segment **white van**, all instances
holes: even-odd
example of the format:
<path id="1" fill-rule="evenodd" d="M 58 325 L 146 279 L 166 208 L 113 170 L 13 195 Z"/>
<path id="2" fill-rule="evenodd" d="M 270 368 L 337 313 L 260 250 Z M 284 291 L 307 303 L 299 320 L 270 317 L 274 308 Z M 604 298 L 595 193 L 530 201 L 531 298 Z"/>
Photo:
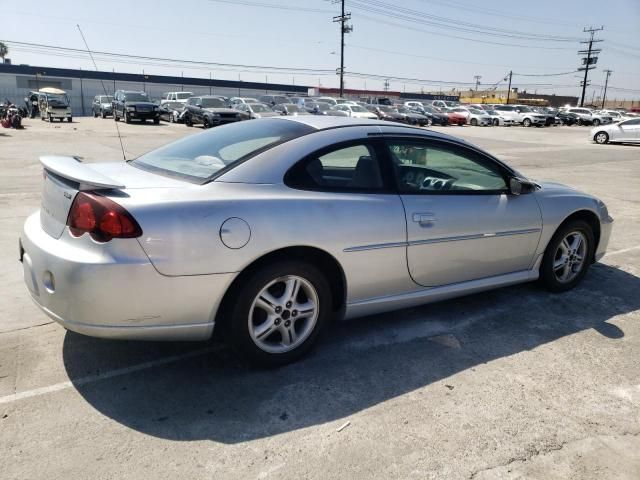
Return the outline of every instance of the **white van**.
<path id="1" fill-rule="evenodd" d="M 194 96 L 194 92 L 178 91 L 176 92 L 168 92 L 164 94 L 161 100 L 161 104 L 172 102 L 179 102 L 183 104 L 190 98 Z"/>

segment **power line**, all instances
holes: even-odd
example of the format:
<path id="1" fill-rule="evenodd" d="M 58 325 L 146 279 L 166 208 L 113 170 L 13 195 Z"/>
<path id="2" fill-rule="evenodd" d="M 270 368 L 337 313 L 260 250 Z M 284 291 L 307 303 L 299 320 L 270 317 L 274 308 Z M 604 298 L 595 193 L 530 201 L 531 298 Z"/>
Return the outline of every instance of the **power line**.
<path id="1" fill-rule="evenodd" d="M 315 75 L 319 73 L 334 73 L 334 71 L 326 69 L 316 69 L 293 67 L 237 64 L 212 62 L 194 60 L 183 60 L 170 58 L 135 55 L 110 52 L 100 51 L 93 51 L 94 54 L 103 56 L 139 60 L 145 60 L 165 62 L 182 65 L 226 67 L 241 69 L 245 68 L 250 69 L 266 70 L 275 72 L 288 73 L 294 72 L 299 73 L 307 73 Z M 42 44 L 5 40 L 5 43 L 16 46 L 34 47 L 47 50 L 48 49 L 60 52 L 67 52 L 81 54 L 85 54 L 85 51 L 79 49 Z"/>
<path id="2" fill-rule="evenodd" d="M 357 18 L 367 20 L 377 24 L 382 24 L 400 28 L 404 30 L 410 30 L 425 34 L 439 37 L 452 38 L 458 40 L 464 40 L 477 43 L 492 45 L 496 45 L 517 48 L 549 50 L 573 50 L 573 48 L 563 47 L 556 47 L 516 44 L 484 40 L 462 36 L 426 30 L 422 28 L 408 26 L 384 20 L 379 17 L 374 17 L 364 14 L 360 14 Z"/>
<path id="3" fill-rule="evenodd" d="M 468 22 L 464 22 L 398 6 L 375 0 L 370 0 L 366 2 L 363 0 L 352 0 L 351 5 L 352 8 L 382 15 L 405 21 L 433 26 L 433 27 L 450 30 L 459 31 L 480 35 L 531 40 L 558 42 L 574 42 L 578 39 L 574 37 L 552 36 L 534 33 L 524 33 L 519 31 L 502 29 L 485 25 L 481 25 Z"/>

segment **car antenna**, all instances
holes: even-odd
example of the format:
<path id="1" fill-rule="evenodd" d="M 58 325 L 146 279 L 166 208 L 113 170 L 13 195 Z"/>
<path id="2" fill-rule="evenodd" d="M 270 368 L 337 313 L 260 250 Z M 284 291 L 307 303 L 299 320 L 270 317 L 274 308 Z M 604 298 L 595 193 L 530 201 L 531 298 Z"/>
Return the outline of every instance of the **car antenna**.
<path id="1" fill-rule="evenodd" d="M 77 27 L 92 61 L 96 71 L 99 71 L 96 63 L 83 33 L 78 23 Z M 115 124 L 119 141 L 120 143 L 122 153 L 124 161 L 127 161 L 125 151 L 123 144 L 121 135 L 119 129 L 118 123 L 116 120 Z M 105 96 L 109 96 L 107 92 L 106 88 L 102 79 L 100 80 Z"/>

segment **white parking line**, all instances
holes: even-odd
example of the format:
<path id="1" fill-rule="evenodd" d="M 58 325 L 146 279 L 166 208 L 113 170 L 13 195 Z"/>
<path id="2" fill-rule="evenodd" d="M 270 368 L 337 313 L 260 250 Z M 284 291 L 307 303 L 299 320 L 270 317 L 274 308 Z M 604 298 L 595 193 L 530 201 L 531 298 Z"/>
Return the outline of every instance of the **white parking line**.
<path id="1" fill-rule="evenodd" d="M 72 381 L 67 381 L 48 386 L 20 392 L 13 394 L 0 397 L 0 405 L 10 403 L 28 398 L 35 397 L 59 391 L 92 383 L 160 366 L 203 355 L 217 350 L 221 347 L 214 346 L 182 354 L 171 356 L 103 373 L 80 378 Z"/>
<path id="2" fill-rule="evenodd" d="M 640 245 L 638 246 L 630 247 L 628 248 L 606 253 L 605 257 L 607 256 L 614 255 L 622 253 L 627 253 L 627 252 L 636 250 L 640 249 Z"/>

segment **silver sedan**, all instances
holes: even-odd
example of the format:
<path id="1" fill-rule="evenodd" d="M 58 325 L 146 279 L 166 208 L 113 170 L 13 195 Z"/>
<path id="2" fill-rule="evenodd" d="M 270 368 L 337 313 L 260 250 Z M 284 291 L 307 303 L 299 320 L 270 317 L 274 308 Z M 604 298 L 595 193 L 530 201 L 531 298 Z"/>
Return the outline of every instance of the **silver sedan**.
<path id="1" fill-rule="evenodd" d="M 596 126 L 590 130 L 590 139 L 599 144 L 614 143 L 614 142 L 629 143 L 640 143 L 640 118 L 636 119 L 631 119 L 621 121 L 613 124 Z"/>
<path id="2" fill-rule="evenodd" d="M 613 222 L 600 199 L 559 184 L 533 182 L 488 153 L 454 137 L 389 122 L 320 116 L 264 118 L 228 125 L 179 140 L 126 163 L 85 164 L 72 157 L 43 156 L 44 182 L 41 209 L 27 219 L 19 242 L 25 282 L 31 296 L 46 314 L 68 329 L 87 335 L 123 339 L 202 340 L 211 337 L 215 326 L 242 353 L 263 365 L 290 362 L 309 350 L 333 317 L 359 317 L 538 279 L 554 293 L 571 289 L 582 280 L 590 264 L 604 256 Z"/>

